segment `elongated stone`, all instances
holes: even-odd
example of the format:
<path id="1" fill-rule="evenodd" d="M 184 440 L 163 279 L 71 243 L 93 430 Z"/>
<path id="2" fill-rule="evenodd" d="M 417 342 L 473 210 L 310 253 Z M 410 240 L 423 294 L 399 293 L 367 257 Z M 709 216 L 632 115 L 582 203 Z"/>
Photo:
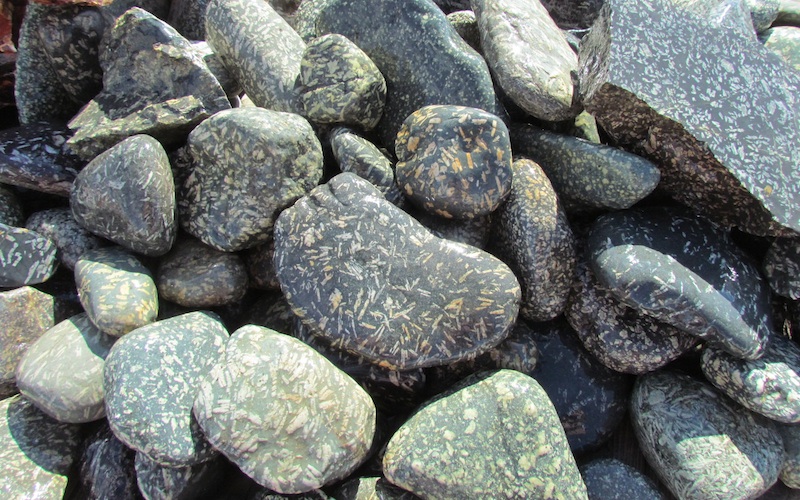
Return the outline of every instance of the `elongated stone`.
<path id="1" fill-rule="evenodd" d="M 18 228 L 0 224 L 0 287 L 17 287 L 42 283 L 48 280 L 55 272 L 58 266 L 57 248 L 53 241 L 33 231 L 23 228 Z"/>
<path id="2" fill-rule="evenodd" d="M 32 214 L 25 223 L 26 228 L 52 240 L 57 248 L 57 257 L 62 264 L 72 271 L 78 259 L 84 252 L 107 245 L 106 241 L 94 235 L 81 226 L 73 216 L 70 208 L 65 207 L 45 210 Z"/>

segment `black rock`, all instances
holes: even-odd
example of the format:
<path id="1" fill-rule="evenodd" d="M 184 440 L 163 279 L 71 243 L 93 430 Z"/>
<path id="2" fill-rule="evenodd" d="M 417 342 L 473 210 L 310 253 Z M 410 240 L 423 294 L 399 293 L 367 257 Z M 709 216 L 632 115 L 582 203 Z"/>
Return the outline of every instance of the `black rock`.
<path id="1" fill-rule="evenodd" d="M 587 489 L 589 500 L 666 500 L 652 480 L 637 470 L 616 459 L 598 459 L 581 466 L 580 471 Z"/>
<path id="2" fill-rule="evenodd" d="M 58 259 L 66 268 L 72 270 L 80 257 L 84 252 L 107 245 L 106 241 L 95 236 L 81 226 L 73 216 L 70 208 L 65 207 L 45 210 L 32 214 L 25 223 L 26 228 L 52 240 L 56 246 Z"/>
<path id="3" fill-rule="evenodd" d="M 139 498 L 134 463 L 135 451 L 126 446 L 114 436 L 106 423 L 86 438 L 80 461 L 79 477 L 83 492 L 87 498 L 100 500 L 113 498 L 117 499 L 134 500 Z"/>
<path id="4" fill-rule="evenodd" d="M 243 254 L 243 258 L 246 266 L 249 279 L 248 283 L 250 287 L 263 290 L 274 291 L 280 291 L 280 286 L 274 266 L 274 252 L 275 248 L 273 235 L 271 231 L 266 242 L 250 249 L 246 250 Z"/>
<path id="5" fill-rule="evenodd" d="M 55 272 L 58 266 L 58 261 L 56 256 L 57 248 L 53 241 L 37 233 L 24 228 L 11 227 L 0 223 L 0 287 L 16 287 L 42 283 L 48 280 Z"/>
<path id="6" fill-rule="evenodd" d="M 771 245 L 766 254 L 762 263 L 763 272 L 771 288 L 777 294 L 795 300 L 800 299 L 800 238 L 778 238 Z"/>
<path id="7" fill-rule="evenodd" d="M 589 28 L 596 19 L 605 0 L 540 0 L 545 7 L 558 26 L 563 29 L 582 29 Z"/>
<path id="8" fill-rule="evenodd" d="M 0 186 L 0 223 L 15 227 L 20 227 L 24 226 L 25 220 L 21 204 L 16 194 L 6 187 Z"/>
<path id="9" fill-rule="evenodd" d="M 172 0 L 170 4 L 170 8 L 167 20 L 172 26 L 186 38 L 190 40 L 205 40 L 206 36 L 205 29 L 205 13 L 209 0 Z"/>

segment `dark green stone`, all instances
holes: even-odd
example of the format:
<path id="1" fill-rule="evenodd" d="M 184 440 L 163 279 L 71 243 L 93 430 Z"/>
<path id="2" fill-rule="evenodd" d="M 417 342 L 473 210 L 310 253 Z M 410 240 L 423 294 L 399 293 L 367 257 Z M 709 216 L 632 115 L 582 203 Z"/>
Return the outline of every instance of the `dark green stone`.
<path id="1" fill-rule="evenodd" d="M 58 266 L 57 248 L 53 241 L 37 233 L 24 228 L 13 227 L 0 223 L 0 287 L 17 287 L 42 283 L 48 280 L 55 272 Z"/>

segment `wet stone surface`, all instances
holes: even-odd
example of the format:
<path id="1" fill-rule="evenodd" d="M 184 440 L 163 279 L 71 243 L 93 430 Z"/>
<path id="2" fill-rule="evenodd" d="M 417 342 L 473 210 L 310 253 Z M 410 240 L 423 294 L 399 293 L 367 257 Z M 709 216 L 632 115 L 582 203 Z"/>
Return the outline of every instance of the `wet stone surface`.
<path id="1" fill-rule="evenodd" d="M 57 248 L 53 241 L 37 233 L 24 228 L 11 227 L 0 223 L 0 287 L 17 287 L 42 283 L 48 280 L 55 272 L 58 266 Z"/>
<path id="2" fill-rule="evenodd" d="M 641 499 L 666 500 L 652 480 L 634 468 L 616 459 L 598 459 L 581 466 L 580 471 L 588 492 L 589 500 L 637 500 Z"/>
<path id="3" fill-rule="evenodd" d="M 77 261 L 84 252 L 108 245 L 106 241 L 94 235 L 82 227 L 73 216 L 70 208 L 64 207 L 44 210 L 32 214 L 25 223 L 26 228 L 52 240 L 56 246 L 58 259 L 66 268 L 73 270 Z"/>

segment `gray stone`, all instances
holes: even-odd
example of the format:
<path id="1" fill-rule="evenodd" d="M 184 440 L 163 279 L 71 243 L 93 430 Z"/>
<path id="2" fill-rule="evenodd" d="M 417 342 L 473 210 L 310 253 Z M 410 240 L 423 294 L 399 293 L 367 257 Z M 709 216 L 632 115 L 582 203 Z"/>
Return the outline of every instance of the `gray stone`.
<path id="1" fill-rule="evenodd" d="M 475 13 L 471 10 L 460 10 L 447 14 L 448 21 L 463 40 L 479 54 L 483 55 L 480 38 L 480 34 Z"/>
<path id="2" fill-rule="evenodd" d="M 16 227 L 20 227 L 24 226 L 25 220 L 21 204 L 15 193 L 6 187 L 0 185 L 0 223 L 10 226 Z"/>
<path id="3" fill-rule="evenodd" d="M 779 238 L 774 241 L 767 251 L 762 263 L 762 269 L 773 292 L 779 295 L 795 300 L 800 300 L 800 238 Z"/>
<path id="4" fill-rule="evenodd" d="M 185 230 L 208 245 L 223 251 L 237 251 L 255 246 L 267 241 L 277 215 L 317 184 L 322 176 L 322 148 L 309 123 L 300 116 L 255 107 L 235 109 L 219 113 L 199 125 L 189 136 L 188 150 L 191 161 L 190 171 L 178 193 L 181 224 Z"/>
<path id="5" fill-rule="evenodd" d="M 58 266 L 57 248 L 53 241 L 33 231 L 27 229 L 8 226 L 0 223 L 0 287 L 17 287 L 42 283 L 48 280 L 55 272 Z"/>
<path id="6" fill-rule="evenodd" d="M 290 24 L 295 31 L 300 35 L 304 42 L 308 43 L 317 37 L 316 23 L 322 11 L 335 0 L 303 0 L 296 12 Z"/>
<path id="7" fill-rule="evenodd" d="M 220 459 L 214 459 L 190 466 L 184 467 L 167 467 L 149 458 L 143 453 L 137 451 L 135 459 L 135 469 L 137 483 L 139 490 L 146 500 L 192 500 L 198 498 L 205 498 L 219 486 L 224 480 L 224 468 Z"/>
<path id="8" fill-rule="evenodd" d="M 353 174 L 343 173 L 316 189 L 281 214 L 275 226 L 276 268 L 281 287 L 295 313 L 338 348 L 363 356 L 386 368 L 409 369 L 444 364 L 489 350 L 504 339 L 517 316 L 520 295 L 519 284 L 510 269 L 497 259 L 475 248 L 437 238 L 409 216 L 384 199 L 379 191 Z"/>
<path id="9" fill-rule="evenodd" d="M 79 477 L 84 497 L 95 500 L 106 499 L 137 499 L 138 490 L 134 466 L 135 452 L 126 446 L 114 436 L 106 423 L 86 438 L 83 451 L 80 460 Z"/>
<path id="10" fill-rule="evenodd" d="M 800 28 L 793 26 L 776 26 L 765 31 L 759 36 L 759 40 L 763 43 L 765 47 L 778 55 L 790 66 L 797 71 L 800 71 Z"/>
<path id="11" fill-rule="evenodd" d="M 366 458 L 375 430 L 375 407 L 368 395 L 351 379 L 315 351 L 298 340 L 262 327 L 251 325 L 241 328 L 232 334 L 224 354 L 202 382 L 194 404 L 194 414 L 209 441 L 243 471 L 261 485 L 279 493 L 302 493 L 347 476 Z"/>
<path id="12" fill-rule="evenodd" d="M 593 500 L 666 500 L 665 496 L 661 493 L 651 479 L 632 467 L 616 459 L 596 459 L 580 467 L 580 471 L 588 492 L 588 499 Z"/>
<path id="13" fill-rule="evenodd" d="M 206 10 L 209 0 L 172 0 L 170 4 L 170 8 L 167 20 L 172 26 L 186 38 L 190 40 L 205 40 L 206 36 L 205 29 Z"/>
<path id="14" fill-rule="evenodd" d="M 107 245 L 104 240 L 95 236 L 81 226 L 73 216 L 70 208 L 64 207 L 45 210 L 33 213 L 25 223 L 26 228 L 52 240 L 56 246 L 58 259 L 66 268 L 73 270 L 78 259 L 84 252 Z"/>
<path id="15" fill-rule="evenodd" d="M 778 425 L 777 428 L 782 438 L 785 453 L 785 457 L 780 472 L 779 477 L 782 482 L 791 488 L 796 489 L 800 489 L 800 426 L 792 425 Z"/>
<path id="16" fill-rule="evenodd" d="M 492 373 L 485 373 L 466 380 L 450 393 L 427 405 L 408 420 L 390 439 L 383 460 L 383 468 L 387 479 L 394 484 L 426 498 L 586 498 L 586 490 L 555 410 L 546 393 L 534 379 L 515 371 L 502 370 Z"/>
<path id="17" fill-rule="evenodd" d="M 800 1 L 796 0 L 780 0 L 780 8 L 774 24 L 800 26 Z"/>
<path id="18" fill-rule="evenodd" d="M 114 434 L 127 445 L 160 464 L 173 467 L 185 467 L 209 460 L 217 453 L 204 437 L 202 431 L 192 416 L 192 405 L 202 380 L 224 351 L 229 335 L 217 316 L 204 312 L 192 312 L 139 328 L 120 339 L 114 346 L 106 359 L 104 371 L 104 383 L 108 421 Z"/>
<path id="19" fill-rule="evenodd" d="M 658 371 L 638 378 L 633 392 L 630 412 L 635 433 L 642 451 L 648 462 L 671 492 L 678 498 L 717 499 L 722 500 L 756 498 L 776 482 L 784 454 L 781 437 L 773 423 L 742 408 L 714 390 L 712 386 L 683 375 L 665 371 Z"/>
<path id="20" fill-rule="evenodd" d="M 471 6 L 477 18 L 483 52 L 494 77 L 507 96 L 517 105 L 535 118 L 551 121 L 560 121 L 572 118 L 580 112 L 575 84 L 579 60 L 562 33 L 541 2 L 516 0 L 471 0 Z"/>

